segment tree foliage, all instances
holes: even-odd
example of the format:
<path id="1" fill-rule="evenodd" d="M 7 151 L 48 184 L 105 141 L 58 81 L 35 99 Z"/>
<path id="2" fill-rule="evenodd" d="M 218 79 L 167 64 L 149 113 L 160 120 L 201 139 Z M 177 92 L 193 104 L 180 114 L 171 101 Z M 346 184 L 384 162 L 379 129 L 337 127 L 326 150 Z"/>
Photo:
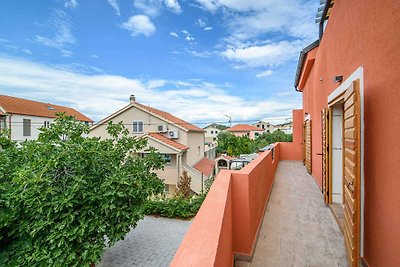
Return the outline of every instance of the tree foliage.
<path id="1" fill-rule="evenodd" d="M 258 149 L 262 148 L 272 143 L 279 142 L 292 142 L 292 135 L 286 134 L 282 130 L 277 130 L 271 133 L 264 133 L 256 138 L 255 140 L 251 140 L 246 136 L 239 137 L 225 131 L 218 134 L 217 139 L 218 143 L 217 152 L 219 154 L 227 154 L 231 156 L 238 156 L 241 154 L 247 154 L 254 153 L 258 151 Z"/>
<path id="2" fill-rule="evenodd" d="M 88 127 L 63 114 L 62 113 L 49 128 L 42 128 L 38 140 L 24 142 L 18 145 L 10 140 L 6 134 L 0 135 L 0 266 L 87 266 L 99 260 L 107 241 L 110 246 L 123 238 L 143 216 L 143 204 L 150 195 L 162 192 L 163 184 L 157 177 L 153 170 L 162 168 L 163 164 L 161 156 L 151 149 L 147 157 L 135 157 L 134 152 L 146 148 L 146 140 L 131 138 L 122 123 L 115 124 L 109 123 L 107 129 L 111 139 L 90 138 L 85 136 L 88 132 Z"/>

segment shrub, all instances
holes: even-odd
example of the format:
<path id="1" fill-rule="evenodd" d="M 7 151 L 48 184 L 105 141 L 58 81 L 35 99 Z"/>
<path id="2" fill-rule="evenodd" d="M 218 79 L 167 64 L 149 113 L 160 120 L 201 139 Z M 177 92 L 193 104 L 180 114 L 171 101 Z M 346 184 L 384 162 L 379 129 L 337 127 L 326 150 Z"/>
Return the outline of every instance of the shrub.
<path id="1" fill-rule="evenodd" d="M 150 199 L 145 203 L 144 208 L 144 213 L 150 215 L 156 215 L 164 217 L 175 218 L 190 218 L 196 215 L 202 204 L 205 198 L 205 195 L 201 195 L 197 196 L 194 196 L 190 198 L 186 198 L 178 196 L 171 198 L 162 198 Z"/>

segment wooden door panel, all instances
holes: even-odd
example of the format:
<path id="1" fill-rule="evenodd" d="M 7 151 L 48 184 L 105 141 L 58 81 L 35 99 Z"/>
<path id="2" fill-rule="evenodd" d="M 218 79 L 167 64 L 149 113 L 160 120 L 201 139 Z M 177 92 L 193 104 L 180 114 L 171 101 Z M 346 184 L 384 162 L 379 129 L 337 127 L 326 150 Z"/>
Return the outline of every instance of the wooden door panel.
<path id="1" fill-rule="evenodd" d="M 344 231 L 345 242 L 349 260 L 352 266 L 357 266 L 359 261 L 359 240 L 360 210 L 360 106 L 359 85 L 359 81 L 355 81 L 346 91 L 344 97 L 344 149 L 345 153 L 343 154 L 344 172 L 344 212 L 345 216 Z"/>
<path id="2" fill-rule="evenodd" d="M 322 112 L 322 117 L 321 115 L 322 121 L 322 191 L 324 195 L 325 204 L 330 202 L 329 197 L 329 187 L 330 183 L 329 170 L 330 163 L 329 165 L 329 114 L 329 108 L 324 108 Z"/>
<path id="3" fill-rule="evenodd" d="M 312 169 L 312 157 L 311 132 L 311 120 L 306 120 L 305 123 L 305 162 L 306 168 L 309 173 L 311 173 Z"/>

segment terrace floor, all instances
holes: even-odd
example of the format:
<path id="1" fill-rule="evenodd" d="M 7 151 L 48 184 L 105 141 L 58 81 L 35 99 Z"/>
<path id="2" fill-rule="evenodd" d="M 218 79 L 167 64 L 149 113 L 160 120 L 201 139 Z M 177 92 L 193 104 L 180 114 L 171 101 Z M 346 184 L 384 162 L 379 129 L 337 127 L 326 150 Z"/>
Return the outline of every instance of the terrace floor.
<path id="1" fill-rule="evenodd" d="M 253 266 L 344 266 L 348 265 L 343 236 L 329 207 L 325 204 L 320 190 L 301 162 L 287 161 L 282 161 L 279 165 L 267 208 L 260 231 L 254 255 L 252 262 L 236 261 L 235 266 L 242 267 Z"/>

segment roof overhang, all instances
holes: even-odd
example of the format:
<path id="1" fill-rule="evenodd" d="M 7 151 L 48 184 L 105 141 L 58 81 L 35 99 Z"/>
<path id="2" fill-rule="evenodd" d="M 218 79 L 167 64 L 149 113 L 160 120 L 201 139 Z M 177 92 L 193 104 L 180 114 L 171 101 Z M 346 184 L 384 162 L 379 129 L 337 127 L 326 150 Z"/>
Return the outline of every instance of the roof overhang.
<path id="1" fill-rule="evenodd" d="M 175 151 L 179 153 L 183 152 L 188 150 L 188 148 L 184 149 L 179 149 L 164 142 L 163 142 L 160 140 L 151 136 L 146 134 L 146 135 L 142 136 L 145 138 L 150 139 L 155 142 Z"/>
<path id="2" fill-rule="evenodd" d="M 296 73 L 294 84 L 296 91 L 302 91 L 299 88 L 300 79 L 302 79 L 306 78 L 302 81 L 305 83 L 305 81 L 308 76 L 308 75 L 311 70 L 312 65 L 314 64 L 316 52 L 315 48 L 319 46 L 319 40 L 317 40 L 312 43 L 303 49 L 300 53 L 299 60 Z M 314 52 L 309 58 L 308 55 L 310 51 L 311 51 L 314 50 Z M 306 70 L 309 72 L 304 71 L 302 70 Z"/>

